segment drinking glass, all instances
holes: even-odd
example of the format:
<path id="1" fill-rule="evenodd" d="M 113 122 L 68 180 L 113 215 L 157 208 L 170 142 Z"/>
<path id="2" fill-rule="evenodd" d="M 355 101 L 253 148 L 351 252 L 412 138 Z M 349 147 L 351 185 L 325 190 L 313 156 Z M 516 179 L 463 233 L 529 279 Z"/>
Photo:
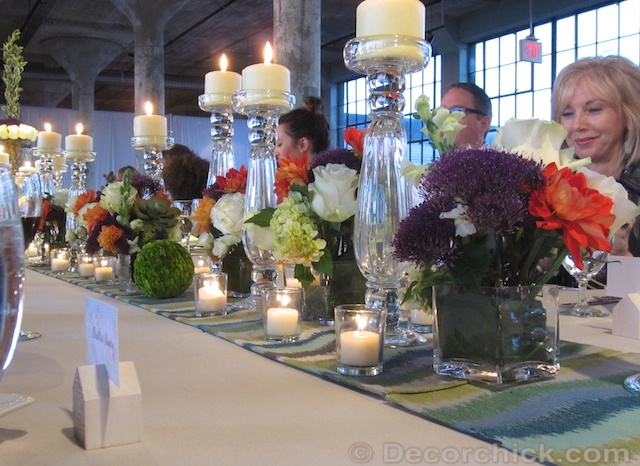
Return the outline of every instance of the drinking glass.
<path id="1" fill-rule="evenodd" d="M 14 355 L 20 332 L 23 308 L 24 244 L 16 193 L 12 179 L 7 165 L 0 165 L 0 380 L 8 367 Z"/>
<path id="2" fill-rule="evenodd" d="M 636 394 L 640 395 L 640 373 L 634 375 L 627 378 L 624 383 L 624 387 L 629 391 Z"/>
<path id="3" fill-rule="evenodd" d="M 590 306 L 587 300 L 586 293 L 588 283 L 604 266 L 608 257 L 608 253 L 604 251 L 595 251 L 589 256 L 583 257 L 583 265 L 582 269 L 577 267 L 571 255 L 567 255 L 562 264 L 565 269 L 570 274 L 578 281 L 578 301 L 571 310 L 572 315 L 580 317 L 604 317 L 610 315 L 609 311 L 603 308 L 597 309 Z"/>

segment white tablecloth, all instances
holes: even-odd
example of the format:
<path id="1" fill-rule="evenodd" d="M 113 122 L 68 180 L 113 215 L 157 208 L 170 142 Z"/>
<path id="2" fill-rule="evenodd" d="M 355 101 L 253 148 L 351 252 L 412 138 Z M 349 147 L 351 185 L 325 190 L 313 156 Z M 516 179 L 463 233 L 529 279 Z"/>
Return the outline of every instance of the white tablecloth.
<path id="1" fill-rule="evenodd" d="M 353 391 L 262 357 L 196 329 L 32 271 L 28 271 L 23 328 L 43 333 L 41 339 L 20 343 L 14 360 L 0 385 L 0 392 L 29 395 L 36 399 L 35 403 L 0 419 L 0 465 L 208 465 L 213 464 L 236 465 L 354 465 L 371 453 L 369 464 L 411 464 L 412 455 L 428 454 L 428 460 L 418 464 L 453 464 L 462 462 L 463 455 L 470 455 L 467 464 L 477 464 L 485 452 L 492 454 L 491 445 L 435 424 L 386 404 L 382 400 Z M 143 411 L 143 443 L 86 451 L 73 438 L 71 413 L 72 387 L 76 366 L 85 365 L 84 298 L 88 296 L 107 300 L 119 309 L 120 360 L 134 362 L 142 389 Z M 560 338 L 627 351 L 639 351 L 640 341 L 610 335 L 611 319 L 585 319 L 562 317 Z M 523 459 L 502 449 L 496 460 L 484 464 L 524 464 Z M 441 461 L 435 461 L 440 453 L 446 457 Z M 451 461 L 459 454 L 460 461 Z"/>

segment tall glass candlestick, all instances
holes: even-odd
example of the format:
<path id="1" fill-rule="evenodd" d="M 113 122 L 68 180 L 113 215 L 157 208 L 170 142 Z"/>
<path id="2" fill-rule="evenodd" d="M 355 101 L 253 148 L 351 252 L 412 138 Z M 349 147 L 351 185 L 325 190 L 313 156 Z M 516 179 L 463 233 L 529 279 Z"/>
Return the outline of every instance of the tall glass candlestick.
<path id="1" fill-rule="evenodd" d="M 95 160 L 96 153 L 92 151 L 84 151 L 66 150 L 64 154 L 65 159 L 69 161 L 71 166 L 71 183 L 69 191 L 69 196 L 71 197 L 79 195 L 86 192 L 86 177 L 87 163 L 92 162 Z"/>
<path id="2" fill-rule="evenodd" d="M 402 278 L 408 267 L 394 259 L 391 243 L 401 221 L 408 213 L 411 207 L 410 187 L 401 174 L 401 165 L 404 160 L 407 146 L 406 132 L 402 124 L 404 104 L 405 74 L 421 70 L 427 65 L 431 52 L 429 44 L 425 41 L 410 37 L 392 35 L 388 36 L 374 36 L 352 39 L 346 45 L 344 51 L 345 65 L 351 70 L 367 75 L 371 124 L 367 130 L 364 142 L 364 152 L 358 192 L 358 210 L 355 217 L 354 234 L 354 252 L 361 271 L 367 280 L 366 304 L 371 307 L 384 307 L 387 311 L 387 326 L 385 334 L 385 344 L 391 346 L 407 346 L 421 344 L 427 341 L 416 333 L 399 326 L 401 313 L 399 295 Z"/>
<path id="3" fill-rule="evenodd" d="M 172 148 L 174 144 L 174 138 L 165 136 L 135 136 L 131 138 L 133 149 L 143 150 L 144 170 L 146 175 L 160 182 L 161 186 L 165 186 L 162 178 L 163 162 L 163 151 Z"/>
<path id="4" fill-rule="evenodd" d="M 61 148 L 41 150 L 37 148 L 33 150 L 33 155 L 40 158 L 39 164 L 40 180 L 43 195 L 53 195 L 56 191 L 54 157 L 60 157 L 62 153 Z"/>
<path id="5" fill-rule="evenodd" d="M 237 92 L 233 97 L 233 103 L 235 111 L 248 117 L 247 123 L 249 131 L 248 139 L 251 145 L 245 201 L 245 216 L 250 217 L 265 208 L 276 206 L 277 199 L 274 190 L 275 175 L 277 163 L 273 150 L 275 146 L 276 128 L 279 116 L 293 107 L 295 100 L 293 95 L 283 92 L 272 92 L 268 90 L 254 91 L 246 90 Z M 272 252 L 252 234 L 245 232 L 243 236 L 243 243 L 246 254 L 253 264 L 252 277 L 254 283 L 251 288 L 251 292 L 254 306 L 258 302 L 264 288 L 273 285 L 277 277 L 276 262 Z"/>
<path id="6" fill-rule="evenodd" d="M 203 94 L 198 97 L 199 107 L 203 110 L 211 113 L 210 121 L 211 123 L 211 137 L 213 144 L 208 177 L 207 182 L 207 186 L 214 184 L 217 176 L 225 176 L 230 168 L 234 168 L 234 153 L 231 141 L 234 134 L 233 123 L 234 121 L 232 105 L 226 103 L 231 102 L 232 94 Z"/>

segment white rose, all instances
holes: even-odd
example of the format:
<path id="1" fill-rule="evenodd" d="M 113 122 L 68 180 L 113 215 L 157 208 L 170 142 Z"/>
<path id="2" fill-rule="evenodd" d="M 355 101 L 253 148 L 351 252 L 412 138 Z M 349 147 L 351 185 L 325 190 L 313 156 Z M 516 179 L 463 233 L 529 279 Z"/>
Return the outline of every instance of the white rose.
<path id="1" fill-rule="evenodd" d="M 213 236 L 209 233 L 204 232 L 206 233 L 201 233 L 197 240 L 197 245 L 202 248 L 205 249 L 209 250 L 213 248 L 214 240 Z"/>
<path id="2" fill-rule="evenodd" d="M 33 127 L 29 125 L 21 124 L 18 127 L 18 138 L 26 140 L 35 141 L 37 137 L 38 131 Z"/>
<path id="3" fill-rule="evenodd" d="M 275 236 L 271 227 L 262 227 L 252 223 L 243 223 L 242 227 L 245 232 L 250 243 L 261 249 L 270 251 L 274 248 Z M 252 211 L 245 214 L 245 220 L 255 216 L 258 212 Z"/>
<path id="4" fill-rule="evenodd" d="M 52 199 L 54 205 L 61 207 L 66 206 L 67 203 L 69 199 L 69 194 L 68 189 L 60 189 L 53 194 Z"/>
<path id="5" fill-rule="evenodd" d="M 313 169 L 315 181 L 308 186 L 312 209 L 322 218 L 328 221 L 340 223 L 354 215 L 358 207 L 358 203 L 356 197 L 356 191 L 358 184 L 358 175 L 356 171 L 341 164 L 328 164 L 325 166 L 320 166 Z"/>
<path id="6" fill-rule="evenodd" d="M 0 126 L 0 139 L 8 139 L 9 137 L 9 135 L 8 126 L 5 124 L 1 125 Z"/>
<path id="7" fill-rule="evenodd" d="M 78 227 L 82 227 L 87 228 L 88 225 L 86 220 L 83 219 L 85 213 L 90 209 L 94 207 L 97 203 L 89 203 L 87 204 L 86 204 L 80 209 L 76 218 L 76 223 Z"/>
<path id="8" fill-rule="evenodd" d="M 492 146 L 521 153 L 535 161 L 540 161 L 545 165 L 555 162 L 558 167 L 566 166 L 573 158 L 573 148 L 560 149 L 568 132 L 558 122 L 532 119 L 509 119 L 502 128 L 498 128 L 498 133 L 492 142 Z"/>
<path id="9" fill-rule="evenodd" d="M 11 139 L 18 139 L 19 137 L 19 129 L 18 125 L 9 125 L 8 128 L 8 138 Z"/>
<path id="10" fill-rule="evenodd" d="M 241 193 L 234 193 L 232 194 L 226 194 L 221 197 L 211 209 L 211 214 L 212 225 L 217 229 L 224 234 L 229 234 L 238 236 L 241 234 L 244 221 L 244 209 L 245 195 Z"/>
<path id="11" fill-rule="evenodd" d="M 241 241 L 241 236 L 232 234 L 228 234 L 218 238 L 214 239 L 212 252 L 215 256 L 220 257 L 224 257 L 229 251 L 233 247 Z"/>
<path id="12" fill-rule="evenodd" d="M 105 186 L 102 191 L 102 195 L 100 199 L 100 205 L 112 214 L 119 211 L 124 204 L 132 206 L 137 195 L 137 190 L 131 186 L 127 200 L 122 198 L 122 194 L 123 182 L 114 182 Z"/>

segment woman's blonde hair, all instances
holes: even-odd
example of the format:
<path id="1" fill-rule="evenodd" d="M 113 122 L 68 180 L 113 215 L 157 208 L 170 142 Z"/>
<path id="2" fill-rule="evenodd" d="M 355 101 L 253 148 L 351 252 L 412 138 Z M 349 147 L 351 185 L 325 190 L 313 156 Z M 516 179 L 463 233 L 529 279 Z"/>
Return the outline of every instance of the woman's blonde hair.
<path id="1" fill-rule="evenodd" d="M 608 56 L 581 59 L 565 67 L 558 75 L 554 85 L 552 100 L 552 116 L 553 120 L 560 122 L 560 118 L 579 83 L 585 83 L 597 96 L 611 105 L 623 116 L 626 122 L 623 145 L 618 163 L 625 166 L 632 162 L 640 160 L 640 69 L 629 60 L 619 56 Z"/>

